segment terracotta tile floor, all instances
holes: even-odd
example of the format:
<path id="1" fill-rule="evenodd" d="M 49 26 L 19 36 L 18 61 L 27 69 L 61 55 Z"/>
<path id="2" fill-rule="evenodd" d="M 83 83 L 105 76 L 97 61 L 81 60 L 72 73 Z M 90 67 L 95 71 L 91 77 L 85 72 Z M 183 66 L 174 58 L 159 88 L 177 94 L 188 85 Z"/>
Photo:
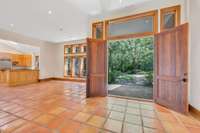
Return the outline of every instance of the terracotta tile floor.
<path id="1" fill-rule="evenodd" d="M 48 82 L 43 82 L 36 84 L 9 88 L 4 86 L 0 86 L 0 133 L 77 133 L 190 133 L 200 133 L 200 122 L 189 115 L 183 115 L 172 111 L 153 103 L 122 99 L 112 97 L 100 98 L 95 98 L 85 99 L 85 84 L 81 83 L 77 83 L 60 81 L 50 81 Z"/>

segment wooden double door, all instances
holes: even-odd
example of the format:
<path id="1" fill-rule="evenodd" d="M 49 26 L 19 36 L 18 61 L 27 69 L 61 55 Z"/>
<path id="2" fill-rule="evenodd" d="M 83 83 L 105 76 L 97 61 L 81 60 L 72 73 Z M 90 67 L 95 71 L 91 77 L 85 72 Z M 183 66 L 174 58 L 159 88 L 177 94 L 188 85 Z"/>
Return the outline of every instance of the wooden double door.
<path id="1" fill-rule="evenodd" d="M 188 53 L 188 24 L 184 24 L 177 27 L 173 29 L 159 33 L 155 35 L 155 56 L 154 61 L 155 59 L 154 67 L 155 71 L 154 80 L 154 101 L 159 104 L 167 107 L 176 111 L 184 113 L 188 112 Z M 91 39 L 87 39 L 88 47 L 88 66 L 87 89 L 87 97 L 100 96 L 107 96 L 107 65 L 107 46 L 106 41 L 102 40 Z"/>

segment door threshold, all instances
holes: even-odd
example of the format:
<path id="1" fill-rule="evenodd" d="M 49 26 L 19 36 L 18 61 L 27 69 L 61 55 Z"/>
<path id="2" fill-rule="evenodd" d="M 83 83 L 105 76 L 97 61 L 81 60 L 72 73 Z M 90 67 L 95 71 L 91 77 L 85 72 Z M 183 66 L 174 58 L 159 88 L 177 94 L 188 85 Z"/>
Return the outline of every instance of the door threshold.
<path id="1" fill-rule="evenodd" d="M 147 102 L 154 102 L 153 98 L 152 100 L 150 99 L 139 98 L 133 97 L 120 96 L 116 95 L 110 95 L 109 93 L 108 97 L 112 97 L 124 99 L 133 100 Z"/>

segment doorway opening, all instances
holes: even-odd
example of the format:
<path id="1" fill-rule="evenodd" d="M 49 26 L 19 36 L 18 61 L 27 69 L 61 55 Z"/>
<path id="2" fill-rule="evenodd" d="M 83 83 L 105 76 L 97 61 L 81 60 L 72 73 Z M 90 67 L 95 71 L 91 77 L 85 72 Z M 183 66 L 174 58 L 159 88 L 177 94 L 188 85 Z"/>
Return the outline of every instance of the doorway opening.
<path id="1" fill-rule="evenodd" d="M 152 100 L 153 98 L 153 80 L 154 48 L 154 36 L 147 36 L 143 37 L 135 38 L 131 38 L 120 40 L 112 40 L 108 41 L 108 94 L 110 95 L 126 97 L 132 98 L 136 98 Z"/>

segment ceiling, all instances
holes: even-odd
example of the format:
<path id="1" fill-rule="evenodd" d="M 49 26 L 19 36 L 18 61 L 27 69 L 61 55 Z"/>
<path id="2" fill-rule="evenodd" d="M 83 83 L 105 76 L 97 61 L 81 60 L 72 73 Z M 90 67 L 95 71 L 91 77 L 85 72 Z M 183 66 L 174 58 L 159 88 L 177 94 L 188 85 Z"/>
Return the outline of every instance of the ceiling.
<path id="1" fill-rule="evenodd" d="M 55 42 L 61 42 L 71 40 L 81 39 L 87 37 L 89 30 L 89 17 L 107 12 L 124 8 L 131 5 L 135 5 L 148 0 L 0 0 L 0 28 L 6 30 L 14 32 L 34 38 L 46 41 Z"/>
<path id="2" fill-rule="evenodd" d="M 35 55 L 39 55 L 40 53 L 40 48 L 38 47 L 36 47 L 20 43 L 18 43 L 11 41 L 0 39 L 0 50 L 1 52 L 16 53 L 27 53 L 31 54 L 30 53 Z"/>

